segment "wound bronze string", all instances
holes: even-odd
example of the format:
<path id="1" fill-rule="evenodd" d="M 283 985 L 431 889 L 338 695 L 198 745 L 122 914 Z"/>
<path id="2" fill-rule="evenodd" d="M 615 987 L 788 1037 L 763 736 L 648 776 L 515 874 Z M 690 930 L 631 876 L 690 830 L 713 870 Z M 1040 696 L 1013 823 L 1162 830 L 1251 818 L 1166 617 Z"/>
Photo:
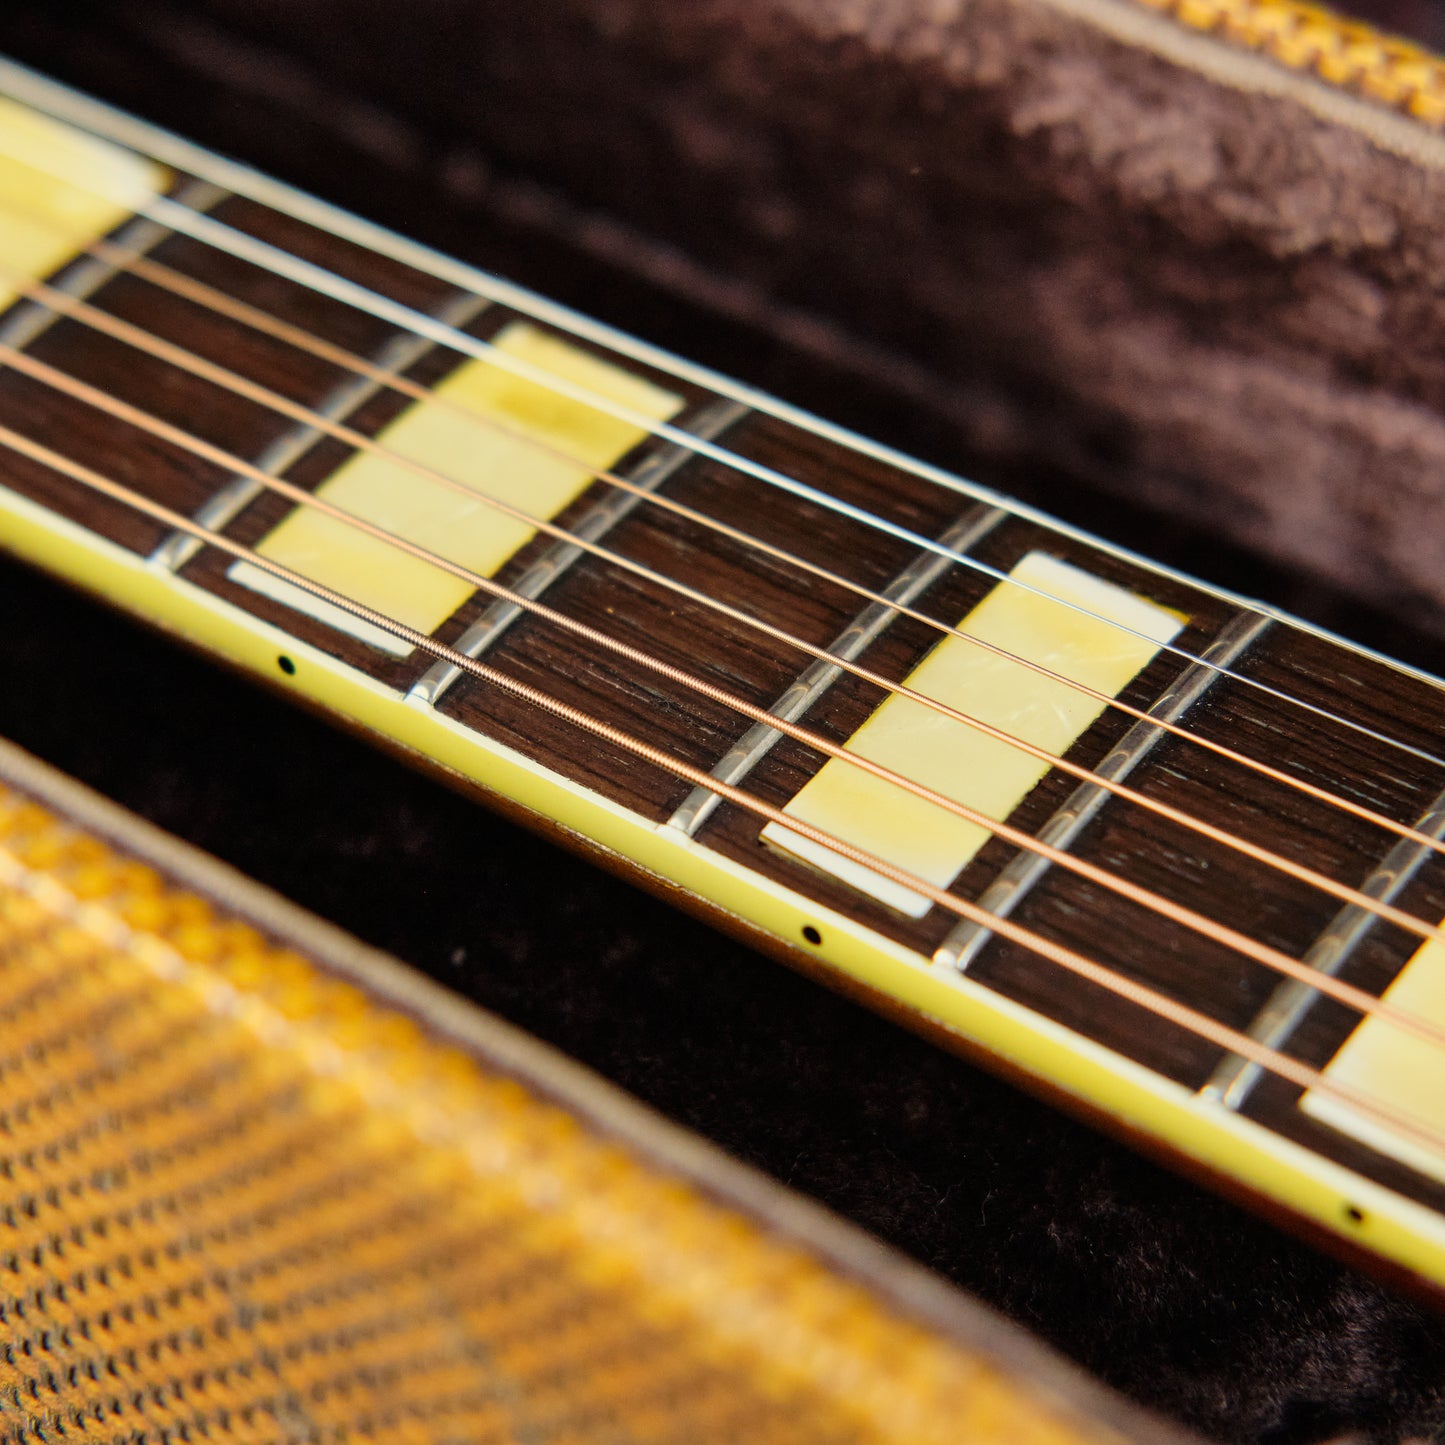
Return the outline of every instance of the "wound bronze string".
<path id="1" fill-rule="evenodd" d="M 1434 852 L 1445 852 L 1445 842 L 1224 744 L 1201 735 L 1184 724 L 1156 716 L 1115 696 L 961 629 L 903 601 L 891 599 L 846 576 L 775 545 L 608 469 L 593 469 L 595 480 L 639 498 L 643 505 L 667 511 L 707 531 L 919 623 L 944 636 L 954 636 L 1080 694 L 1266 778 Z M 104 240 L 88 248 L 92 254 L 153 284 L 412 399 L 445 408 L 541 453 L 572 465 L 582 464 L 564 449 L 458 405 L 405 376 L 397 374 L 159 262 Z M 1133 791 L 1090 774 L 1088 780 L 1120 796 L 1143 802 Z M 612 561 L 615 554 L 574 539 L 580 546 Z M 44 305 L 52 305 L 40 292 L 21 287 Z M 844 659 L 832 659 L 846 671 L 862 674 Z"/>
<path id="2" fill-rule="evenodd" d="M 1239 953 L 1268 968 L 1314 987 L 1362 1014 L 1380 1014 L 1437 1047 L 1445 1043 L 1445 1032 L 1435 1025 L 1386 1005 L 1373 995 L 1325 975 L 1230 928 L 958 802 L 845 749 L 796 724 L 779 718 L 697 677 L 475 573 L 351 514 L 288 482 L 274 478 L 228 453 L 10 347 L 0 345 L 0 359 L 19 371 L 171 443 L 224 470 L 249 475 L 299 505 L 311 507 L 515 605 L 598 646 L 680 684 L 757 722 L 778 723 L 781 731 L 814 750 L 847 763 L 982 827 L 1151 911 Z M 1420 936 L 1441 936 L 1413 918 Z"/>
<path id="3" fill-rule="evenodd" d="M 1281 1052 L 1187 1005 L 1000 915 L 996 915 L 777 808 L 743 789 L 720 781 L 650 743 L 465 654 L 283 566 L 237 542 L 5 426 L 0 426 L 0 444 L 168 527 L 185 532 L 383 630 L 505 692 L 695 786 L 704 786 L 763 820 L 779 823 L 831 852 L 925 896 L 938 906 L 987 928 L 1104 990 L 1224 1050 L 1239 1055 L 1301 1088 L 1339 1099 L 1431 1150 L 1445 1153 L 1445 1135 Z"/>
<path id="4" fill-rule="evenodd" d="M 1318 801 L 1396 834 L 1432 852 L 1445 852 L 1445 843 L 1408 825 L 1386 817 L 1368 808 L 1256 759 L 1252 759 L 1224 745 L 1202 738 L 1187 727 L 1150 717 L 1145 711 L 1132 707 L 1109 695 L 1058 675 L 1030 660 L 1016 657 L 995 645 L 970 637 L 969 641 L 985 649 L 1008 657 L 1035 672 L 1053 679 L 1072 689 L 1096 698 L 1106 706 L 1133 716 L 1225 757 L 1275 781 L 1314 798 Z M 594 393 L 569 382 L 563 382 L 544 369 L 512 357 L 446 324 L 403 307 L 401 309 L 420 322 L 426 322 L 426 327 L 416 326 L 411 328 L 414 332 L 434 338 L 444 335 L 464 340 L 482 349 L 479 355 L 499 368 L 533 381 L 535 385 L 542 386 L 603 414 L 624 420 L 653 435 L 671 437 L 672 432 L 678 429 L 659 429 L 655 422 L 626 408 L 621 408 Z M 1169 644 L 1162 644 L 1159 649 L 1191 660 L 1201 666 L 1251 686 L 1262 687 L 1264 691 L 1346 728 L 1374 737 L 1390 746 L 1399 748 L 1445 768 L 1445 760 L 1435 758 L 1430 754 L 1357 723 L 1273 688 L 1260 684 L 1254 679 L 1242 677 L 1231 669 Z M 313 289 L 321 289 L 321 283 L 316 277 L 332 277 L 340 291 L 334 299 L 343 299 L 346 303 L 367 309 L 357 297 L 372 297 L 378 301 L 387 301 L 374 293 L 312 265 L 290 257 L 267 244 L 245 236 L 244 232 L 233 232 L 239 239 L 228 250 L 242 259 L 252 259 L 242 254 L 248 248 L 243 244 L 248 241 L 264 255 L 275 253 L 283 262 L 301 266 L 309 280 L 299 284 L 310 284 Z M 1225 846 L 1248 852 L 1256 859 L 1324 890 L 1344 899 L 1347 895 L 1337 890 L 1345 886 L 1334 884 L 1332 880 L 1320 881 L 1323 876 L 1297 865 L 1249 845 L 1241 846 L 1241 841 L 1219 830 L 1215 839 Z M 827 578 L 905 615 L 915 617 L 939 631 L 963 635 L 958 630 L 911 608 L 899 606 L 876 594 L 834 574 L 826 573 Z M 846 670 L 892 692 L 900 691 L 897 686 L 848 662 L 830 655 L 828 659 Z M 561 535 L 550 524 L 541 522 L 514 508 L 509 510 L 501 503 L 486 498 L 488 505 L 553 535 Z M 1120 630 L 1135 636 L 1140 635 L 1112 619 L 1101 617 L 1076 603 L 1060 599 L 1051 599 L 1116 630 Z M 581 539 L 568 537 L 573 543 L 618 565 L 631 567 L 636 570 L 635 564 L 618 558 L 616 554 Z M 1139 794 L 1103 779 L 1090 775 L 1088 780 L 1117 795 L 1146 806 Z M 977 564 L 974 569 L 1040 596 L 1037 589 L 996 569 Z M 825 571 L 779 549 L 766 548 L 770 552 L 780 553 L 783 560 L 806 571 L 824 575 Z M 973 567 L 975 560 L 935 542 L 928 549 Z M 1171 820 L 1198 831 L 1203 831 L 1203 825 L 1186 815 L 1176 812 Z M 648 579 L 677 590 L 682 586 L 674 580 L 648 570 Z M 610 473 L 597 473 L 600 479 L 615 485 L 631 488 L 630 484 Z M 766 627 L 748 614 L 735 613 L 733 618 L 749 626 Z M 332 435 L 344 436 L 335 424 L 323 420 L 317 424 L 321 430 L 329 431 Z M 953 712 L 956 718 L 987 732 L 986 726 L 966 715 Z M 774 629 L 774 635 L 806 652 L 807 646 Z M 212 232 L 195 238 L 227 250 Z M 692 599 L 721 610 L 721 604 L 694 592 Z M 655 494 L 647 493 L 644 500 L 650 505 L 670 505 Z M 940 710 L 940 705 L 933 700 L 914 694 L 917 700 L 934 710 Z M 557 451 L 538 443 L 535 438 L 518 437 L 539 450 Z M 698 452 L 704 445 L 689 433 L 677 431 L 679 437 L 688 437 L 699 444 L 686 449 Z M 469 350 L 456 342 L 438 339 L 436 344 L 449 346 L 455 350 Z M 197 226 L 202 221 L 214 228 L 217 224 L 192 212 L 188 212 Z M 714 520 L 695 513 L 703 523 L 718 531 L 722 530 Z M 741 534 L 745 543 L 762 548 L 765 544 Z M 705 443 L 705 453 L 710 456 L 717 449 L 714 443 Z M 909 533 L 909 538 L 918 544 L 926 540 L 915 534 Z M 839 507 L 849 508 L 848 515 L 860 510 L 840 502 Z M 442 474 L 431 472 L 430 476 L 436 480 L 446 481 Z M 1015 740 L 1015 745 L 1028 752 L 1028 746 Z M 509 430 L 495 423 L 487 423 L 504 432 Z M 165 205 L 173 210 L 177 203 L 166 201 Z M 219 232 L 229 232 L 232 228 L 219 226 Z M 872 514 L 866 514 L 878 523 L 883 521 Z M 385 302 L 388 307 L 395 308 L 399 303 Z M 1061 765 L 1064 771 L 1070 771 L 1069 765 Z M 473 498 L 482 495 L 471 491 Z M 797 487 L 802 488 L 805 484 L 797 483 Z M 275 264 L 268 269 L 277 270 Z"/>
<path id="5" fill-rule="evenodd" d="M 522 358 L 509 356 L 492 345 L 246 233 L 163 198 L 142 205 L 139 212 L 198 241 L 409 332 L 507 372 L 551 392 L 744 475 L 1002 584 L 1054 601 L 1059 599 L 966 553 L 807 484 L 723 446 L 619 404 Z M 1445 760 L 1265 683 L 1173 643 L 1158 645 L 1164 651 L 1338 725 L 1443 767 Z M 1075 602 L 1066 603 L 1072 610 L 1118 632 L 1154 643 L 1137 630 Z M 1255 610 L 1246 600 L 1231 599 L 1245 611 Z M 1005 499 L 990 502 L 1009 510 Z"/>
<path id="6" fill-rule="evenodd" d="M 502 501 L 491 499 L 449 476 L 392 450 L 375 440 L 148 332 L 48 286 L 0 274 L 30 299 L 258 404 L 335 437 L 357 451 L 367 451 L 548 534 L 578 546 L 606 562 L 629 571 L 817 659 L 832 663 L 894 696 L 900 696 L 979 731 L 1063 771 L 1268 867 L 1393 923 L 1422 938 L 1445 936 L 1428 922 L 1237 835 L 1056 755 L 1011 733 L 809 643 L 746 612 L 730 606 L 686 584 Z M 181 428 L 172 428 L 135 408 L 124 408 L 124 418 L 216 464 L 251 478 L 270 490 L 317 509 L 447 571 L 498 597 L 502 593 L 491 580 L 452 564 L 319 499 L 230 454 L 219 452 Z M 121 404 L 108 395 L 29 359 L 17 368 L 97 408 L 121 417 Z M 1012 842 L 1015 836 L 1029 840 L 1018 845 L 1055 861 L 1070 858 L 1063 866 L 1077 872 L 1087 871 L 1076 859 L 950 800 L 944 806 Z M 791 726 L 780 726 L 778 718 L 730 695 L 717 693 L 695 675 L 678 674 L 677 679 L 694 691 L 792 736 Z M 1150 893 L 1148 905 L 1155 912 L 1181 921 L 1186 914 L 1192 921 L 1187 925 L 1199 932 L 1201 915 L 1177 907 Z M 546 616 L 578 633 L 585 630 L 565 617 L 522 598 L 518 604 L 533 615 Z M 1250 951 L 1262 947 L 1229 930 L 1229 946 L 1263 962 L 1265 957 Z M 901 774 L 882 772 L 927 801 L 943 801 L 943 796 L 902 779 Z M 665 665 L 646 653 L 627 649 L 630 659 L 654 671 L 667 672 Z M 1129 886 L 1105 870 L 1090 870 L 1091 877 L 1118 892 Z M 821 751 L 833 753 L 816 734 L 808 733 L 799 739 Z M 611 639 L 585 628 L 594 644 L 621 650 Z M 1277 969 L 1288 956 L 1268 950 Z M 856 753 L 841 752 L 850 765 L 861 766 Z M 1033 671 L 1047 671 L 1026 662 Z"/>

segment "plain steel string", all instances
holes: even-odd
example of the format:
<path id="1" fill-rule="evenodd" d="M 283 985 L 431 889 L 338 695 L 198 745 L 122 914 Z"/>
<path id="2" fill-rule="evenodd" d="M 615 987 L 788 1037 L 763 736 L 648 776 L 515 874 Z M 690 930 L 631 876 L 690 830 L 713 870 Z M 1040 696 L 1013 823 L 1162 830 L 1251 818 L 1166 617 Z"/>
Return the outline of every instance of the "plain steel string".
<path id="1" fill-rule="evenodd" d="M 1184 725 L 1157 717 L 1108 693 L 1061 674 L 904 603 L 891 600 L 861 584 L 606 469 L 596 469 L 596 479 L 702 527 L 923 624 L 940 633 L 958 637 L 1081 694 L 1267 778 L 1435 852 L 1445 852 L 1445 842 L 1219 742 L 1197 734 Z M 105 240 L 87 247 L 88 252 L 155 285 L 417 400 L 442 407 L 541 452 L 573 465 L 581 464 L 563 449 L 440 397 L 405 376 L 392 372 L 172 268 Z M 1091 780 L 1124 797 L 1132 793 L 1091 775 Z"/>
<path id="2" fill-rule="evenodd" d="M 1152 639 L 1122 623 L 1045 592 L 931 538 L 919 534 L 697 436 L 613 402 L 533 364 L 511 356 L 478 339 L 236 229 L 217 222 L 163 197 L 140 205 L 138 212 L 198 241 L 388 322 L 396 327 L 491 364 L 582 405 L 742 473 L 984 575 L 1063 605 L 1108 627 L 1152 643 Z M 1155 646 L 1165 651 L 1353 731 L 1444 768 L 1445 759 L 1337 714 L 1170 643 Z M 58 180 L 99 196 L 107 193 L 56 174 Z"/>
<path id="3" fill-rule="evenodd" d="M 906 472 L 944 490 L 996 507 L 1254 614 L 1341 647 L 1437 689 L 1442 679 L 1258 601 L 1177 571 L 974 482 L 970 482 L 806 412 L 764 392 L 632 337 L 526 288 L 442 254 L 236 162 L 219 157 L 167 131 L 50 81 L 37 73 L 0 56 L 0 84 L 34 108 L 179 170 L 198 176 L 313 229 L 606 348 L 645 367 L 672 375 Z"/>
<path id="4" fill-rule="evenodd" d="M 1062 604 L 1113 629 L 1152 643 L 1151 639 L 1124 624 L 1048 594 L 966 554 L 688 432 L 614 402 L 520 358 L 511 357 L 479 339 L 250 235 L 163 196 L 141 204 L 136 211 L 179 233 L 385 321 L 398 328 L 483 361 L 599 412 L 797 497 L 1009 585 Z M 1347 728 L 1443 767 L 1445 761 L 1420 749 L 1171 644 L 1158 648 Z M 111 199 L 107 192 L 51 171 L 51 177 L 84 192 Z M 18 159 L 0 144 L 0 154 Z M 119 204 L 133 205 L 133 196 Z"/>
<path id="5" fill-rule="evenodd" d="M 1445 1136 L 1413 1119 L 1195 1009 L 1124 976 L 1070 948 L 1030 931 L 1010 918 L 994 914 L 785 812 L 740 788 L 712 780 L 709 774 L 622 730 L 285 567 L 31 439 L 0 424 L 0 444 L 172 529 L 185 531 L 202 542 L 250 564 L 446 662 L 689 783 L 710 788 L 754 815 L 794 831 L 825 849 L 929 898 L 933 903 L 994 932 L 1117 996 L 1228 1052 L 1238 1054 L 1305 1090 L 1329 1094 L 1439 1153 L 1445 1152 Z"/>
<path id="6" fill-rule="evenodd" d="M 1307 881 L 1315 882 L 1315 886 L 1322 886 L 1322 883 L 1327 889 L 1327 891 L 1334 891 L 1330 888 L 1330 884 L 1332 884 L 1332 880 L 1322 880 L 1319 875 L 1307 875 Z M 1411 931 L 1418 931 L 1419 920 L 1413 920 L 1410 915 L 1401 915 L 1401 920 L 1407 919 L 1411 919 L 1411 922 L 1408 922 L 1404 923 L 1404 927 L 1411 928 Z M 1239 846 L 1239 840 L 1230 839 L 1228 835 L 1224 835 L 1223 840 L 1227 842 L 1231 846 Z M 1354 898 L 1349 901 L 1363 900 L 1365 899 L 1365 895 L 1360 894 L 1356 894 Z M 1274 866 L 1279 867 L 1284 860 L 1274 860 Z M 1375 911 L 1380 911 L 1378 903 L 1375 905 Z M 1011 739 L 1016 745 L 1019 740 L 1015 739 Z M 1413 923 L 1418 926 L 1413 928 L 1411 927 L 1411 923 Z M 792 639 L 794 645 L 797 645 L 796 639 Z M 965 716 L 960 720 L 969 721 Z M 638 422 L 634 422 L 633 425 L 642 425 Z M 550 377 L 550 373 L 541 373 Z M 890 685 L 886 683 L 881 684 L 886 687 Z M 1033 591 L 1038 589 L 1031 588 L 1027 590 Z M 1265 854 L 1264 857 L 1268 858 L 1271 855 Z M 555 390 L 557 389 L 555 386 L 551 389 Z M 1128 631 L 1132 631 L 1132 629 L 1124 629 Z M 894 688 L 893 691 L 898 691 L 898 689 Z M 1259 854 L 1253 855 L 1257 857 L 1260 855 Z M 1077 609 L 1082 611 L 1086 609 L 1084 609 Z M 1347 893 L 1346 895 L 1341 895 L 1348 897 Z M 590 396 L 590 393 L 585 393 Z M 499 355 L 501 353 L 494 353 Z M 167 204 L 173 204 L 172 202 Z M 194 219 L 200 219 L 199 217 Z M 543 384 L 542 382 L 537 384 Z M 535 520 L 534 518 L 529 520 Z M 973 725 L 977 725 L 976 723 Z M 1295 876 L 1299 876 L 1298 874 Z"/>
<path id="7" fill-rule="evenodd" d="M 1216 826 L 1097 775 L 1078 764 L 1067 763 L 1042 748 L 853 663 L 834 658 L 832 654 L 595 543 L 584 542 L 566 530 L 485 495 L 308 408 L 122 320 L 39 282 L 21 282 L 14 283 L 33 300 L 245 398 L 332 434 L 354 448 L 370 452 L 561 539 L 570 540 L 610 562 L 666 586 L 705 607 L 733 618 L 821 660 L 832 660 L 864 680 L 970 726 L 1085 781 L 1094 782 L 1121 797 L 1335 897 L 1391 921 L 1422 938 L 1445 939 L 1445 934 L 1425 921 Z M 116 408 L 125 407 L 133 424 L 170 430 L 172 442 L 195 451 L 210 445 L 30 357 L 10 364 L 50 385 L 78 395 L 77 387 L 89 394 L 88 404 L 119 414 Z M 225 453 L 225 466 L 264 479 L 270 475 Z M 272 479 L 265 485 L 304 498 L 312 495 Z M 386 532 L 381 539 L 406 550 L 408 544 Z M 365 525 L 349 513 L 340 513 L 352 525 Z M 2 348 L 0 355 L 20 356 L 12 348 Z"/>
<path id="8" fill-rule="evenodd" d="M 283 479 L 277 478 L 180 428 L 1 343 L 0 360 L 38 381 L 193 454 L 229 474 L 246 474 L 291 501 L 314 509 L 517 606 L 599 646 L 655 672 L 754 721 L 780 722 L 782 731 L 814 750 L 841 760 L 997 834 L 1022 849 L 1039 854 L 1142 907 L 1265 966 L 1311 986 L 1328 977 L 1266 945 L 1019 830 L 942 795 L 806 730 L 699 678 L 551 608 L 520 596 L 505 587 L 362 519 Z M 1364 991 L 1333 979 L 1319 990 L 1363 1014 L 1382 1014 L 1438 1046 L 1445 1044 L 1445 1030 L 1395 1009 Z"/>
<path id="9" fill-rule="evenodd" d="M 1053 600 L 1116 630 L 1153 642 L 1144 634 L 1074 603 L 1066 602 L 950 547 L 680 429 L 635 412 L 528 362 L 493 352 L 491 345 L 247 234 L 161 197 L 141 205 L 137 211 L 180 233 L 377 317 L 404 330 L 497 366 L 563 396 L 725 466 L 1004 583 Z M 1349 729 L 1443 767 L 1445 761 L 1423 750 L 1169 643 L 1159 648 Z M 55 179 L 104 198 L 105 192 L 51 172 Z M 1025 515 L 1018 505 L 1001 498 L 999 504 L 1016 515 Z M 1262 613 L 1295 628 L 1300 624 L 1271 612 Z M 957 485 L 946 488 L 971 496 Z M 1241 599 L 1244 610 L 1256 610 Z M 487 295 L 472 285 L 473 294 Z"/>
<path id="10" fill-rule="evenodd" d="M 1445 842 L 1266 763 L 1125 702 L 1111 694 L 1061 674 L 904 603 L 891 600 L 862 585 L 609 470 L 596 469 L 596 479 L 709 530 L 919 622 L 943 634 L 958 637 L 1081 694 L 1292 789 L 1435 852 L 1445 852 Z M 565 450 L 439 396 L 409 378 L 390 371 L 174 269 L 103 240 L 86 249 L 90 253 L 153 284 L 420 401 L 445 408 L 542 453 L 579 467 L 581 463 Z M 1087 779 L 1123 797 L 1137 797 L 1130 790 L 1090 774 Z M 593 548 L 597 555 L 612 559 L 611 549 Z M 849 663 L 834 658 L 843 669 L 857 672 Z"/>
<path id="11" fill-rule="evenodd" d="M 412 333 L 513 374 L 586 407 L 799 498 L 1005 584 L 1057 602 L 1116 631 L 1153 643 L 1145 634 L 1080 605 L 1060 599 L 949 546 L 668 423 L 657 420 L 555 375 L 547 369 L 497 350 L 494 346 L 239 230 L 193 212 L 163 197 L 141 205 L 138 212 L 208 245 Z M 1177 646 L 1165 643 L 1160 649 L 1337 724 L 1443 767 L 1444 759 Z"/>
<path id="12" fill-rule="evenodd" d="M 133 325 L 39 282 L 16 280 L 14 285 L 33 300 L 241 396 L 338 437 L 355 449 L 368 451 L 529 525 L 582 547 L 611 564 L 620 566 L 821 660 L 834 660 L 838 666 L 894 695 L 905 697 L 982 732 L 1087 782 L 1092 782 L 1120 797 L 1340 899 L 1395 922 L 1421 937 L 1445 937 L 1425 921 L 1207 822 L 1059 758 L 1046 750 L 854 663 L 841 659 L 786 632 L 596 543 L 581 540 L 563 528 L 477 492 L 443 473 L 390 450 L 372 439 Z M 403 545 L 399 538 L 386 535 L 391 545 Z"/>

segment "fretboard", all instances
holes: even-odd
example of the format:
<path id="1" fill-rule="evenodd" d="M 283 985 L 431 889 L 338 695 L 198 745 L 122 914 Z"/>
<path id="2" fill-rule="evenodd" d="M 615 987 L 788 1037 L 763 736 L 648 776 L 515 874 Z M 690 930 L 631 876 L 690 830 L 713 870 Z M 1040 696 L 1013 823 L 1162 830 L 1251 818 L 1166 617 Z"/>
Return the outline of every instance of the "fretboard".
<path id="1" fill-rule="evenodd" d="M 834 982 L 1424 1279 L 1445 1285 L 1445 953 L 1445 765 L 1440 684 L 1256 605 L 1174 574 L 346 217 L 12 69 L 0 75 L 0 343 L 0 541 L 13 550 L 399 748 Z"/>

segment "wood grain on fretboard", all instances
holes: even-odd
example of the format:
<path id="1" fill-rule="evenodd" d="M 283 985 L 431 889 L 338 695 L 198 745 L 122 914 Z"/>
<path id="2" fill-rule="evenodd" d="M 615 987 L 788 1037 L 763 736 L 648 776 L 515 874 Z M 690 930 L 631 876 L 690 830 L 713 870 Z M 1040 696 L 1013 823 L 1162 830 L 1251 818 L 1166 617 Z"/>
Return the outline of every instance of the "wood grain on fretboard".
<path id="1" fill-rule="evenodd" d="M 683 397 L 675 425 L 923 536 L 955 543 L 988 572 L 953 563 L 656 436 L 620 461 L 617 474 L 952 626 L 1025 555 L 1042 550 L 1188 617 L 1187 628 L 1126 687 L 1121 699 L 1403 823 L 1440 834 L 1439 691 L 1428 681 L 1018 513 L 672 375 L 611 354 L 610 361 Z M 1441 1213 L 1445 1187 L 1304 1116 L 1298 1086 L 1238 1069 L 1220 1049 L 936 908 L 914 921 L 760 842 L 760 818 L 733 803 L 699 807 L 693 784 L 418 651 L 400 660 L 230 580 L 231 556 L 176 541 L 168 529 L 41 466 L 6 452 L 4 485 L 348 666 L 649 821 L 685 825 L 703 847 L 948 970 L 962 959 L 970 979 L 1187 1088 L 1214 1091 L 1267 1128 Z M 1226 925 L 1378 994 L 1416 950 L 1419 938 L 1055 768 L 1008 821 Z M 1317 1067 L 1325 1066 L 1359 1020 L 1339 1003 L 1285 994 L 1278 974 L 994 836 L 964 870 L 952 890 L 1240 1029 L 1259 1033 L 1283 1009 L 1268 1042 Z M 1445 915 L 1445 858 L 1112 708 L 1082 735 L 1067 757 L 1186 812 L 1433 921 Z M 506 563 L 497 580 L 768 710 L 811 682 L 803 723 L 842 745 L 885 697 L 871 682 L 542 533 Z M 589 713 L 783 808 L 822 764 L 822 755 L 792 737 L 767 738 L 750 719 L 478 592 L 437 631 L 436 638 Z M 902 679 L 939 639 L 937 630 L 598 481 L 556 519 L 558 525 L 889 679 Z M 347 443 L 25 301 L 0 322 L 1 341 L 308 489 L 331 477 L 352 453 Z M 0 422 L 253 547 L 294 504 L 10 369 L 0 373 Z M 180 297 L 152 281 L 81 259 L 53 280 L 108 312 L 219 363 L 369 437 L 411 405 L 409 398 Z M 140 220 L 116 235 L 163 264 L 429 387 L 464 361 L 461 354 L 191 239 Z M 487 341 L 519 318 L 503 304 L 481 305 L 436 277 L 182 174 L 170 192 L 219 220 L 426 314 L 465 320 L 465 334 Z M 827 956 L 827 940 L 808 930 L 774 942 L 790 954 Z M 294 660 L 278 652 L 272 682 L 301 686 Z"/>

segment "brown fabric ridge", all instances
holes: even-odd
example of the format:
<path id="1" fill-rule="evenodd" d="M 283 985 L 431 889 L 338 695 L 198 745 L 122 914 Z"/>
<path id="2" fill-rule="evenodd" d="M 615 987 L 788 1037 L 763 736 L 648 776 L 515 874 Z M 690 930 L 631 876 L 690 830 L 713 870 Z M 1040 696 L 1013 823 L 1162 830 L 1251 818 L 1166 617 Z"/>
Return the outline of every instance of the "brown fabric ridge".
<path id="1" fill-rule="evenodd" d="M 585 207 L 611 214 L 784 308 L 803 308 L 920 368 L 980 456 L 1019 469 L 1054 468 L 1214 530 L 1435 628 L 1445 629 L 1445 356 L 1436 340 L 1445 311 L 1445 177 L 1286 97 L 1242 92 L 1120 40 L 1042 0 L 578 0 L 422 4 L 428 23 L 397 33 L 393 8 L 376 0 L 314 0 L 301 12 L 276 0 L 210 0 L 209 9 L 240 29 L 325 57 L 325 70 L 439 133 L 464 138 Z"/>

